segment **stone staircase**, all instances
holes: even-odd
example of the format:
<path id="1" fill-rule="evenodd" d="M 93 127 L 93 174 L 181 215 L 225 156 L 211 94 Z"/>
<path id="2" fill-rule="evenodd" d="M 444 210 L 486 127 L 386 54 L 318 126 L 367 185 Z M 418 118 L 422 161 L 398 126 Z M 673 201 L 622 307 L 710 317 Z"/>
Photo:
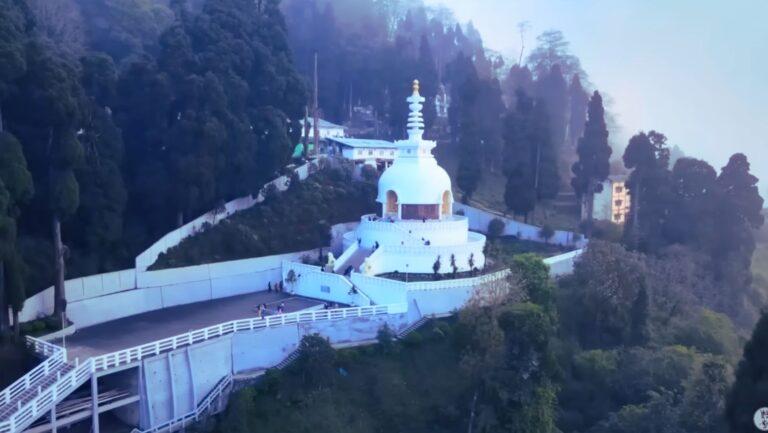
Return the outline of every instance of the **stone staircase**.
<path id="1" fill-rule="evenodd" d="M 300 351 L 301 350 L 297 349 L 292 352 L 282 361 L 273 367 L 274 369 L 281 370 L 285 368 L 293 362 L 298 358 L 300 354 Z"/>
<path id="2" fill-rule="evenodd" d="M 420 319 L 410 325 L 399 333 L 397 334 L 397 338 L 402 339 L 416 330 L 422 326 L 429 321 L 429 317 L 421 317 Z"/>

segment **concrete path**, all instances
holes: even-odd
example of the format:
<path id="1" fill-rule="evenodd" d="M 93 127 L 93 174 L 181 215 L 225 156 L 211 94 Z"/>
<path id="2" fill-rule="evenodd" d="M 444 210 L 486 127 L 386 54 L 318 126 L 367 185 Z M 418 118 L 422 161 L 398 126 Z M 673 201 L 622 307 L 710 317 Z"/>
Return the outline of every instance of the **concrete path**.
<path id="1" fill-rule="evenodd" d="M 292 312 L 322 304 L 322 301 L 292 296 L 283 293 L 265 292 L 258 292 L 249 294 L 157 310 L 80 329 L 74 334 L 62 340 L 53 341 L 57 344 L 64 345 L 68 352 L 68 360 L 72 363 L 76 357 L 83 361 L 89 357 L 121 350 L 195 330 L 234 320 L 256 317 L 255 306 L 262 303 L 267 303 L 269 313 L 274 313 L 280 303 L 285 303 L 285 312 Z"/>
<path id="2" fill-rule="evenodd" d="M 359 247 L 338 269 L 338 274 L 344 274 L 349 266 L 352 266 L 355 271 L 359 271 L 360 265 L 364 262 L 367 257 L 371 255 L 373 251 L 370 249 Z"/>

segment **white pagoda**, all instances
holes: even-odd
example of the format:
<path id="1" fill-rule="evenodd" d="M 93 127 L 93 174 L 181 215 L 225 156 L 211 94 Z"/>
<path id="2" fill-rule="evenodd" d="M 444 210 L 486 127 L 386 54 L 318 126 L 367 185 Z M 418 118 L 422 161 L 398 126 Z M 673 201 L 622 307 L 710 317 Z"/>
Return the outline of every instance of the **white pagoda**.
<path id="1" fill-rule="evenodd" d="M 407 100 L 410 110 L 408 118 L 408 139 L 395 142 L 397 154 L 391 166 L 384 171 L 379 180 L 377 201 L 381 204 L 381 214 L 364 215 L 358 228 L 343 235 L 345 251 L 335 263 L 334 272 L 342 273 L 358 272 L 369 275 L 398 272 L 403 273 L 433 273 L 437 266 L 439 273 L 463 272 L 483 268 L 485 261 L 484 253 L 485 235 L 469 231 L 467 217 L 453 214 L 453 197 L 450 177 L 434 158 L 432 151 L 436 146 L 436 142 L 423 139 L 424 124 L 421 112 L 425 98 L 420 95 L 418 81 L 413 82 L 413 93 Z"/>

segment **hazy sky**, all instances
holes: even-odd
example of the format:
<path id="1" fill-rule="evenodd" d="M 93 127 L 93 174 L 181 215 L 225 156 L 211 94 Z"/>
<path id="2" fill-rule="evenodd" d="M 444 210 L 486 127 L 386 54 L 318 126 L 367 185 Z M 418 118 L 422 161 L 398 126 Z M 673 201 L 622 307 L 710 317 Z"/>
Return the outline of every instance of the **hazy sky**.
<path id="1" fill-rule="evenodd" d="M 487 46 L 516 59 L 520 49 L 519 35 L 516 24 L 525 20 L 530 22 L 526 50 L 535 45 L 535 36 L 548 29 L 560 29 L 571 43 L 571 51 L 579 57 L 593 84 L 612 98 L 612 109 L 621 128 L 618 140 L 624 142 L 637 131 L 655 129 L 666 134 L 671 145 L 679 145 L 687 155 L 705 159 L 719 171 L 732 153 L 743 152 L 749 157 L 754 173 L 761 178 L 761 192 L 765 197 L 768 187 L 768 46 L 768 0 L 425 0 L 432 5 L 444 4 L 453 10 L 461 22 L 472 20 L 481 33 Z"/>

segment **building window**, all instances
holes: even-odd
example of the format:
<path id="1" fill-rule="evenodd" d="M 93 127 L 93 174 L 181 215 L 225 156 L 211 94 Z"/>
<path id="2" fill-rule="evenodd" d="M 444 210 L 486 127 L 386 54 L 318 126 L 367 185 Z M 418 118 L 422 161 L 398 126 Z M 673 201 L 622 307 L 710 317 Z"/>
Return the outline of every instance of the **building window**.
<path id="1" fill-rule="evenodd" d="M 368 153 L 369 157 L 371 155 L 373 155 L 373 150 L 369 150 Z"/>
<path id="2" fill-rule="evenodd" d="M 623 187 L 621 186 L 616 186 L 615 188 L 615 192 L 618 193 L 622 193 L 623 191 Z"/>
<path id="3" fill-rule="evenodd" d="M 615 214 L 614 215 L 614 221 L 619 222 L 621 221 L 622 217 L 621 213 L 617 213 Z"/>
<path id="4" fill-rule="evenodd" d="M 619 200 L 615 200 L 615 203 L 614 201 L 616 207 L 621 207 L 623 202 L 622 200 L 618 199 Z"/>
<path id="5" fill-rule="evenodd" d="M 427 219 L 439 219 L 439 205 L 426 205 L 404 204 L 402 206 L 402 210 L 401 214 L 403 219 L 410 219 L 414 220 Z"/>
<path id="6" fill-rule="evenodd" d="M 329 286 L 321 285 L 321 287 L 320 288 L 322 293 L 330 293 L 330 288 Z"/>

